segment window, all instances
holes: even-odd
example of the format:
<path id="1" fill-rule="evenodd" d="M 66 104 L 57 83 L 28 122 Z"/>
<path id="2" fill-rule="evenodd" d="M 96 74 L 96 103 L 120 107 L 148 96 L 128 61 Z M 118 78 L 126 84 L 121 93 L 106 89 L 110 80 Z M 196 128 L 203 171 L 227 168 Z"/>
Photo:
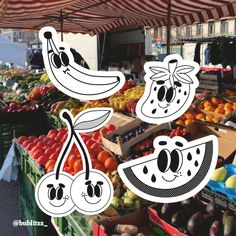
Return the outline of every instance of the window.
<path id="1" fill-rule="evenodd" d="M 226 20 L 222 20 L 221 23 L 221 34 L 228 34 L 228 21 Z"/>
<path id="2" fill-rule="evenodd" d="M 203 25 L 201 24 L 197 24 L 196 34 L 198 34 L 195 36 L 202 36 L 203 34 Z"/>
<path id="3" fill-rule="evenodd" d="M 211 36 L 215 34 L 215 23 L 216 22 L 212 21 L 208 23 L 208 35 Z"/>
<path id="4" fill-rule="evenodd" d="M 192 26 L 187 26 L 186 29 L 186 37 L 192 37 Z"/>

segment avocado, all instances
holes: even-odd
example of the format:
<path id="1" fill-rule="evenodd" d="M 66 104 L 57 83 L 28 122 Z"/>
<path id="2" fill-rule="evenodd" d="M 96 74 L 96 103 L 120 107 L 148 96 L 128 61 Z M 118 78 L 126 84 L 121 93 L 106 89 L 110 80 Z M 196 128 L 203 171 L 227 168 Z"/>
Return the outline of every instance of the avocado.
<path id="1" fill-rule="evenodd" d="M 202 213 L 200 212 L 198 212 L 193 215 L 192 215 L 187 224 L 187 228 L 190 233 L 194 236 L 198 236 L 203 235 L 204 229 L 204 218 Z"/>
<path id="2" fill-rule="evenodd" d="M 236 234 L 236 217 L 232 215 L 227 215 L 229 216 L 225 216 L 224 219 L 224 236 L 235 236 Z"/>
<path id="3" fill-rule="evenodd" d="M 214 219 L 221 219 L 222 215 L 220 208 L 217 206 L 212 202 L 211 202 L 207 204 L 206 208 L 206 212 L 210 214 L 210 215 L 214 217 Z"/>
<path id="4" fill-rule="evenodd" d="M 214 221 L 211 226 L 209 232 L 209 236 L 219 236 L 223 235 L 223 226 L 221 222 L 219 221 Z"/>
<path id="5" fill-rule="evenodd" d="M 175 213 L 174 213 L 171 218 L 171 224 L 176 227 L 181 227 L 186 225 L 187 221 L 186 215 L 183 211 L 179 211 Z"/>

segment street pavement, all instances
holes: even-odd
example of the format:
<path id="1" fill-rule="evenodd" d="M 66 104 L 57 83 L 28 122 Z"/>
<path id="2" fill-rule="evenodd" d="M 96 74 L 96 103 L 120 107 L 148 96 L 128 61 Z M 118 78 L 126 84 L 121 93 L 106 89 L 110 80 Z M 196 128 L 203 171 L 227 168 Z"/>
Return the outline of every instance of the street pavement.
<path id="1" fill-rule="evenodd" d="M 0 181 L 0 235 L 3 236 L 29 236 L 27 229 L 25 226 L 21 226 L 15 227 L 13 225 L 13 221 L 15 220 L 19 220 L 20 218 L 19 205 L 19 182 L 15 182 L 15 181 L 9 183 L 4 181 Z"/>

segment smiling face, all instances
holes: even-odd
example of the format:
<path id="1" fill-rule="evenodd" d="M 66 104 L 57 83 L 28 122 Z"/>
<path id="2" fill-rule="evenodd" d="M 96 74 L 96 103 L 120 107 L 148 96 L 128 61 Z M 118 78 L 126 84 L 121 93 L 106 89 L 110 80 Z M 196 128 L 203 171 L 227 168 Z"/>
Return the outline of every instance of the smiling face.
<path id="1" fill-rule="evenodd" d="M 89 174 L 89 180 L 85 180 L 85 172 L 79 172 L 76 176 L 71 188 L 71 193 L 72 199 L 79 212 L 88 215 L 92 215 L 97 214 L 103 211 L 108 207 L 111 202 L 113 195 L 113 187 L 111 182 L 107 176 L 101 172 L 97 170 L 92 169 Z"/>
<path id="2" fill-rule="evenodd" d="M 40 180 L 36 187 L 35 194 L 36 199 L 37 203 L 41 210 L 47 214 L 48 215 L 57 217 L 60 216 L 68 215 L 69 214 L 73 211 L 74 205 L 71 199 L 70 194 L 70 188 L 73 180 L 72 179 L 69 175 L 65 173 L 61 173 L 59 176 L 59 179 L 56 180 L 56 176 L 53 172 L 52 174 L 47 174 L 41 179 Z"/>

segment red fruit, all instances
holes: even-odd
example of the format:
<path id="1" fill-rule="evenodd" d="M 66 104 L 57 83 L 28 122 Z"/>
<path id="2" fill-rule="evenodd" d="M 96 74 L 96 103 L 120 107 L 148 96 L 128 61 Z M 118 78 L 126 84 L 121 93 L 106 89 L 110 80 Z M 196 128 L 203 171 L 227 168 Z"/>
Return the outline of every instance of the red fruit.
<path id="1" fill-rule="evenodd" d="M 31 144 L 33 142 L 29 140 L 25 140 L 22 145 L 24 148 L 29 144 Z"/>
<path id="2" fill-rule="evenodd" d="M 89 139 L 89 137 L 85 135 L 82 137 L 82 138 L 85 144 Z"/>
<path id="3" fill-rule="evenodd" d="M 113 171 L 117 169 L 118 165 L 118 163 L 116 159 L 112 157 L 108 158 L 105 162 L 105 168 L 110 171 Z"/>
<path id="4" fill-rule="evenodd" d="M 101 164 L 95 159 L 91 159 L 92 166 L 94 169 L 96 165 L 99 164 Z"/>
<path id="5" fill-rule="evenodd" d="M 52 129 L 48 132 L 47 136 L 50 137 L 50 135 L 52 135 L 53 133 L 53 135 L 58 133 L 58 131 L 54 129 Z"/>
<path id="6" fill-rule="evenodd" d="M 91 147 L 95 142 L 94 141 L 90 139 L 90 140 L 87 141 L 86 144 L 87 147 Z"/>
<path id="7" fill-rule="evenodd" d="M 73 168 L 73 167 L 75 163 L 78 159 L 78 157 L 74 154 L 70 154 L 67 160 L 69 167 Z"/>
<path id="8" fill-rule="evenodd" d="M 40 135 L 38 139 L 41 141 L 44 141 L 46 137 L 45 135 Z"/>
<path id="9" fill-rule="evenodd" d="M 99 144 L 95 143 L 91 145 L 90 149 L 91 149 L 93 154 L 94 154 L 95 157 L 97 157 L 99 153 L 103 150 Z"/>
<path id="10" fill-rule="evenodd" d="M 107 130 L 109 129 L 105 127 L 102 129 L 104 134 L 106 135 L 109 130 Z"/>
<path id="11" fill-rule="evenodd" d="M 41 155 L 37 160 L 36 158 L 36 163 L 40 165 L 45 165 L 46 164 L 48 160 L 48 156 L 46 155 Z"/>
<path id="12" fill-rule="evenodd" d="M 74 172 L 73 171 L 73 169 L 72 168 L 67 166 L 68 167 L 64 167 L 63 170 L 68 173 Z"/>
<path id="13" fill-rule="evenodd" d="M 54 141 L 50 139 L 51 140 L 48 140 L 46 144 L 47 144 L 47 146 L 51 147 L 52 149 L 52 147 L 55 143 L 55 141 Z"/>
<path id="14" fill-rule="evenodd" d="M 32 135 L 27 138 L 32 141 L 33 141 L 37 138 L 36 137 Z"/>
<path id="15" fill-rule="evenodd" d="M 54 165 L 52 165 L 48 167 L 46 171 L 46 173 L 48 173 L 54 171 Z"/>
<path id="16" fill-rule="evenodd" d="M 103 172 L 104 173 L 106 173 L 107 172 L 105 167 L 101 164 L 96 164 L 94 168 Z"/>
<path id="17" fill-rule="evenodd" d="M 50 160 L 49 159 L 45 165 L 45 169 L 47 170 L 51 165 L 55 166 L 56 161 L 51 159 Z"/>
<path id="18" fill-rule="evenodd" d="M 20 136 L 17 141 L 18 143 L 18 144 L 22 145 L 24 141 L 28 140 L 27 139 L 27 137 L 25 136 Z"/>
<path id="19" fill-rule="evenodd" d="M 97 158 L 100 163 L 104 164 L 107 159 L 111 157 L 111 155 L 106 151 L 102 151 L 98 154 Z"/>
<path id="20" fill-rule="evenodd" d="M 48 149 L 45 149 L 44 153 L 48 155 L 49 156 L 55 151 L 51 148 L 46 148 Z"/>
<path id="21" fill-rule="evenodd" d="M 92 135 L 92 137 L 95 141 L 96 140 L 99 138 L 100 134 L 98 131 L 96 133 L 95 131 Z"/>
<path id="22" fill-rule="evenodd" d="M 25 148 L 25 150 L 30 151 L 34 148 L 35 145 L 32 143 L 28 144 Z"/>
<path id="23" fill-rule="evenodd" d="M 38 150 L 33 153 L 32 154 L 33 159 L 37 159 L 44 154 L 42 150 Z"/>
<path id="24" fill-rule="evenodd" d="M 83 168 L 82 160 L 78 160 L 76 161 L 75 162 L 73 168 L 74 172 L 76 172 L 76 173 L 82 170 Z"/>
<path id="25" fill-rule="evenodd" d="M 105 126 L 109 129 L 108 130 L 112 131 L 116 130 L 116 126 L 112 124 L 109 124 Z"/>
<path id="26" fill-rule="evenodd" d="M 49 157 L 50 160 L 57 160 L 58 156 L 58 154 L 56 153 L 52 153 Z"/>

